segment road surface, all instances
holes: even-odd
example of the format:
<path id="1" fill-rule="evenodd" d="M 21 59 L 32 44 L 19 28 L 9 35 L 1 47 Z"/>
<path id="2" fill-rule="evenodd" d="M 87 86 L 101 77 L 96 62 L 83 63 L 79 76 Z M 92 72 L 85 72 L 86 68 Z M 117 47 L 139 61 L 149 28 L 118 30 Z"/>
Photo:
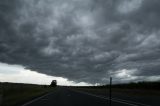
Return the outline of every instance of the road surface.
<path id="1" fill-rule="evenodd" d="M 45 95 L 41 97 L 35 99 L 31 101 L 24 104 L 23 106 L 109 106 L 109 100 L 108 98 L 94 95 L 79 91 L 73 90 L 74 89 L 69 89 L 64 87 L 61 87 L 57 88 L 51 93 Z M 142 104 L 127 102 L 129 101 L 119 100 L 113 99 L 112 102 L 112 106 L 151 106 L 149 105 Z"/>

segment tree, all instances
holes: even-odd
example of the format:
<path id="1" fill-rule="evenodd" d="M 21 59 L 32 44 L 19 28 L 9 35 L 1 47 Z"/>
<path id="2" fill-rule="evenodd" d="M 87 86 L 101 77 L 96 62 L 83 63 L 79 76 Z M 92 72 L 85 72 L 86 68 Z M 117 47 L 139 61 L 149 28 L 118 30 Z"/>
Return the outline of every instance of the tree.
<path id="1" fill-rule="evenodd" d="M 57 85 L 57 81 L 56 80 L 52 80 L 51 84 L 49 85 L 52 87 L 56 87 Z"/>

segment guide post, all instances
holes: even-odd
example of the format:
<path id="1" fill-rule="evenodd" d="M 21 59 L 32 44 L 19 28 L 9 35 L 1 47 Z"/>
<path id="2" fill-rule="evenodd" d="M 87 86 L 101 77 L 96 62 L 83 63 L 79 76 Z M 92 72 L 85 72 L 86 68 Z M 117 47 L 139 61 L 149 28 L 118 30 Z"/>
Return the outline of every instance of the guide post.
<path id="1" fill-rule="evenodd" d="M 112 77 L 110 77 L 110 81 L 109 92 L 109 106 L 111 106 L 112 93 Z"/>

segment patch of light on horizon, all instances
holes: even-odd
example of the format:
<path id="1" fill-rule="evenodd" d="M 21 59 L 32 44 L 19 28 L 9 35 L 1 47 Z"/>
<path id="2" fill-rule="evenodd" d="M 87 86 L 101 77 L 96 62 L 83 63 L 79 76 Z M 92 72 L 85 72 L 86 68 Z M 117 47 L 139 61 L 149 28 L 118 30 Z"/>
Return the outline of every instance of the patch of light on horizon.
<path id="1" fill-rule="evenodd" d="M 138 72 L 138 70 L 136 69 L 129 69 L 131 70 L 125 69 L 121 69 L 123 70 L 119 70 L 114 72 L 110 72 L 111 76 L 113 77 L 114 83 L 125 83 L 132 82 L 147 81 L 160 81 L 160 75 L 148 76 L 141 76 L 137 74 Z"/>
<path id="2" fill-rule="evenodd" d="M 70 81 L 66 78 L 60 77 L 56 77 L 47 75 L 26 69 L 22 66 L 18 65 L 10 65 L 5 63 L 1 63 L 0 61 L 0 82 L 9 82 L 22 83 L 39 84 L 43 84 L 48 85 L 50 84 L 52 80 L 57 80 L 57 84 L 59 85 L 74 86 L 85 86 L 92 85 L 84 82 L 77 83 L 73 81 Z"/>
<path id="3" fill-rule="evenodd" d="M 120 70 L 113 72 L 110 73 L 111 75 L 115 81 L 115 82 L 119 83 L 123 82 L 121 83 L 125 82 L 124 83 L 132 81 L 136 81 L 138 78 L 138 76 L 133 75 L 138 71 L 135 69 L 129 70 L 125 69 L 121 69 L 123 70 Z"/>
<path id="4" fill-rule="evenodd" d="M 122 69 L 124 70 L 120 70 L 117 74 L 116 76 L 119 77 L 131 77 L 131 76 L 126 69 Z"/>
<path id="5" fill-rule="evenodd" d="M 150 76 L 145 79 L 148 81 L 160 81 L 160 75 L 155 75 L 157 76 Z"/>

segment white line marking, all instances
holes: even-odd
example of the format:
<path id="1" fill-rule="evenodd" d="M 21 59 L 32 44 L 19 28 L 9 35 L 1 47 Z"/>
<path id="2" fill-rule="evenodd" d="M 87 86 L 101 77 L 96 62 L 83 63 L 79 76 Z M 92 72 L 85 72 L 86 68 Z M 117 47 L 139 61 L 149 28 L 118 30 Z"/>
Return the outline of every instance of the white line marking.
<path id="1" fill-rule="evenodd" d="M 125 100 L 116 98 L 112 98 L 111 100 L 118 103 L 126 104 L 132 106 L 140 106 L 138 105 L 147 106 L 151 106 L 149 105 L 148 105 L 136 102 Z M 74 89 L 68 89 L 73 91 L 76 92 L 88 95 L 103 99 L 109 100 L 109 98 L 105 97 L 92 94 L 82 91 L 73 90 Z M 43 98 L 53 93 L 49 93 L 47 94 L 42 96 L 35 99 L 33 99 L 33 100 L 28 102 L 21 106 L 26 106 L 30 104 Z M 127 103 L 128 102 L 130 103 Z M 134 103 L 134 104 L 133 105 L 133 103 Z"/>
<path id="2" fill-rule="evenodd" d="M 22 105 L 22 106 L 26 106 L 30 104 L 43 98 L 53 93 L 49 93 L 47 94 L 46 94 L 40 97 L 34 99 Z"/>
<path id="3" fill-rule="evenodd" d="M 121 99 L 117 98 L 111 98 L 113 99 L 121 101 L 124 101 L 137 104 L 143 106 L 151 106 L 149 105 L 137 102 L 126 100 Z"/>
<path id="4" fill-rule="evenodd" d="M 140 103 L 126 100 L 115 98 L 110 99 L 115 102 L 126 104 L 132 106 L 140 106 L 138 105 L 145 106 L 151 106 L 149 105 Z M 96 97 L 109 100 L 109 98 L 102 96 L 100 96 L 89 93 L 83 91 L 79 91 L 71 89 L 73 91 L 85 94 Z M 127 102 L 128 102 L 128 103 L 127 104 Z M 134 103 L 134 104 L 133 105 L 133 103 Z"/>

